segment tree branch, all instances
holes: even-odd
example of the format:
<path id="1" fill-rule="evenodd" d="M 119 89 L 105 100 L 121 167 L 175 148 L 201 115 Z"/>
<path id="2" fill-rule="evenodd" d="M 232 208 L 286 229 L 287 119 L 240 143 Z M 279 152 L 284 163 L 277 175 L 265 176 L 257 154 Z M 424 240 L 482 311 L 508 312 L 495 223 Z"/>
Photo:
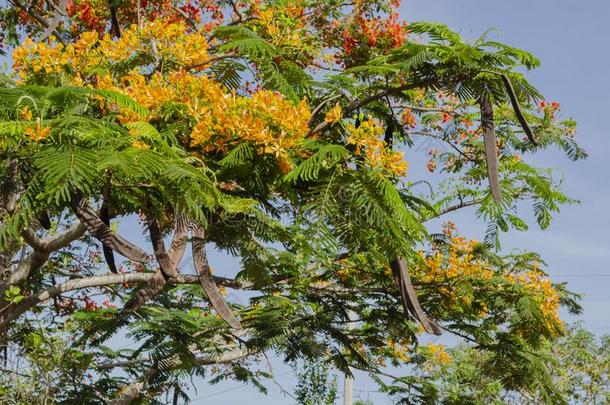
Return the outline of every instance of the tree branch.
<path id="1" fill-rule="evenodd" d="M 0 310 L 0 331 L 5 328 L 8 324 L 39 304 L 67 292 L 89 288 L 103 287 L 120 284 L 149 284 L 160 276 L 159 272 L 153 273 L 145 273 L 134 272 L 123 274 L 109 274 L 101 276 L 82 277 L 70 280 L 62 284 L 57 285 L 27 297 L 21 302 L 11 304 Z M 254 290 L 256 285 L 252 282 L 238 280 L 219 276 L 212 276 L 214 283 L 218 286 L 239 290 Z M 166 284 L 177 285 L 200 285 L 199 275 L 178 275 L 167 280 Z M 315 285 L 311 286 L 311 290 L 318 291 L 327 290 L 335 294 L 351 294 L 364 291 L 361 289 L 345 288 L 332 284 L 327 286 Z M 368 288 L 364 292 L 386 292 L 386 289 Z M 277 278 L 278 282 L 286 279 Z"/>
<path id="2" fill-rule="evenodd" d="M 482 199 L 474 199 L 467 201 L 463 201 L 457 204 L 448 207 L 436 213 L 437 214 L 425 220 L 427 220 L 440 217 L 451 212 L 456 211 L 460 209 L 476 205 L 482 202 Z"/>
<path id="3" fill-rule="evenodd" d="M 80 238 L 85 234 L 86 230 L 85 226 L 81 223 L 77 223 L 64 232 L 47 239 L 42 239 L 38 237 L 32 229 L 26 229 L 21 232 L 21 235 L 28 245 L 30 245 L 35 250 L 46 253 L 51 253 L 67 246 L 72 242 Z"/>
<path id="4" fill-rule="evenodd" d="M 138 399 L 149 383 L 148 380 L 158 372 L 159 368 L 159 363 L 157 363 L 146 371 L 141 379 L 125 386 L 121 387 L 116 398 L 108 402 L 111 405 L 129 405 L 133 400 Z M 217 357 L 213 356 L 202 356 L 195 359 L 195 365 L 199 366 L 226 363 L 229 363 L 254 354 L 257 352 L 242 349 L 227 352 Z M 182 364 L 180 357 L 176 355 L 167 360 L 163 361 L 163 369 L 172 369 L 179 368 Z"/>
<path id="5" fill-rule="evenodd" d="M 150 356 L 145 356 L 143 357 L 133 358 L 128 360 L 120 361 L 115 362 L 107 364 L 103 364 L 96 366 L 96 370 L 110 370 L 116 368 L 134 367 L 153 360 Z M 227 360 L 223 360 L 222 355 L 220 358 L 207 355 L 206 357 L 202 355 L 197 357 L 195 361 L 197 365 L 209 365 L 222 363 L 227 362 Z"/>
<path id="6" fill-rule="evenodd" d="M 55 11 L 51 20 L 47 22 L 47 26 L 41 37 L 38 41 L 44 41 L 48 38 L 54 33 L 57 33 L 57 28 L 61 21 L 62 17 L 66 15 L 67 0 L 59 0 L 58 6 L 52 5 Z"/>
<path id="7" fill-rule="evenodd" d="M 391 107 L 396 108 L 410 109 L 415 111 L 424 112 L 431 112 L 444 113 L 457 116 L 460 117 L 465 115 L 454 110 L 439 108 L 432 108 L 420 107 L 408 104 L 403 104 L 405 105 L 396 105 Z"/>
<path id="8" fill-rule="evenodd" d="M 397 87 L 391 87 L 370 96 L 351 102 L 343 111 L 343 117 L 345 118 L 349 114 L 370 103 L 383 98 L 401 93 L 403 91 L 425 86 L 425 84 L 420 83 L 416 84 L 407 84 Z M 310 131 L 306 136 L 312 136 L 329 128 L 333 124 L 328 122 L 321 122 L 318 126 Z"/>
<path id="9" fill-rule="evenodd" d="M 15 0 L 9 0 L 9 3 L 23 11 L 30 17 L 36 21 L 42 26 L 46 29 L 48 29 L 50 25 L 46 20 L 36 13 L 31 11 L 28 7 Z M 56 29 L 52 29 L 52 34 L 54 34 L 56 38 L 61 44 L 66 45 L 66 41 L 62 38 L 60 33 Z"/>
<path id="10" fill-rule="evenodd" d="M 66 292 L 88 288 L 108 286 L 118 284 L 123 284 L 127 283 L 140 284 L 149 282 L 155 277 L 155 273 L 129 273 L 125 274 L 113 274 L 81 278 L 70 280 L 62 284 L 51 287 L 41 292 L 29 296 L 19 303 L 9 305 L 0 312 L 0 330 L 6 327 L 9 323 L 40 303 L 58 296 Z M 199 284 L 198 277 L 193 275 L 185 275 L 170 279 L 170 283 L 175 284 Z M 226 286 L 232 288 L 236 286 L 235 280 L 218 277 L 217 283 L 223 286 L 228 279 Z M 244 289 L 246 289 L 248 285 L 244 285 Z"/>
<path id="11" fill-rule="evenodd" d="M 55 236 L 45 240 L 38 238 L 30 228 L 21 232 L 23 239 L 34 249 L 24 259 L 19 262 L 16 269 L 0 287 L 0 302 L 3 301 L 4 294 L 10 285 L 19 285 L 26 281 L 32 273 L 45 264 L 51 253 L 67 246 L 74 241 L 82 237 L 85 232 L 85 227 L 80 223 L 73 226 L 64 232 Z"/>

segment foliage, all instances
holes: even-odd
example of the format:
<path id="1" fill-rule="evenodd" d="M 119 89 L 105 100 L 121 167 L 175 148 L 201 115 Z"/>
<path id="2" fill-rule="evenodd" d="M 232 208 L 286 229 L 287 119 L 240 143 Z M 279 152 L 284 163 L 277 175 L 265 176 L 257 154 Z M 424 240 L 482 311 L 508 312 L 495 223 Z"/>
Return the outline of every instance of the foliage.
<path id="1" fill-rule="evenodd" d="M 428 399 L 435 403 L 454 404 L 466 403 L 479 404 L 518 404 L 525 403 L 538 404 L 549 403 L 541 387 L 536 385 L 541 383 L 536 378 L 538 374 L 529 374 L 522 376 L 528 379 L 529 390 L 524 391 L 521 387 L 510 389 L 504 380 L 505 376 L 498 373 L 497 366 L 488 352 L 466 344 L 449 349 L 450 362 L 439 362 L 436 358 L 427 359 L 421 368 L 416 371 L 411 382 L 416 381 L 428 385 L 432 396 Z M 610 348 L 608 336 L 603 336 L 599 340 L 590 332 L 577 325 L 566 328 L 566 334 L 554 342 L 545 344 L 540 353 L 548 368 L 559 395 L 568 403 L 591 404 L 607 402 L 610 397 L 610 384 L 607 364 L 610 360 Z M 405 387 L 393 386 L 385 386 L 385 390 L 390 390 L 404 403 L 414 403 L 409 396 L 403 396 Z M 513 370 L 517 372 L 526 372 L 529 370 Z"/>
<path id="2" fill-rule="evenodd" d="M 294 391 L 296 402 L 301 405 L 312 405 L 316 404 L 327 405 L 331 405 L 335 403 L 337 395 L 336 377 L 331 378 L 328 364 L 322 363 L 317 364 L 311 363 L 305 363 L 301 371 L 297 370 L 296 374 L 298 379 L 297 385 Z"/>
<path id="3" fill-rule="evenodd" d="M 505 389 L 518 389 L 556 402 L 562 399 L 545 363 L 544 348 L 564 333 L 558 310 L 580 311 L 576 296 L 546 276 L 541 256 L 526 250 L 505 255 L 500 249 L 501 232 L 528 230 L 526 206 L 530 205 L 537 225 L 545 229 L 562 205 L 576 202 L 561 191 L 561 175 L 554 170 L 532 166 L 530 157 L 546 148 L 559 147 L 573 161 L 587 156 L 575 140 L 576 122 L 561 119 L 559 103 L 547 103 L 521 72 L 540 65 L 532 54 L 483 37 L 469 44 L 442 23 L 401 23 L 393 0 L 357 1 L 351 6 L 337 0 L 227 1 L 110 1 L 38 2 L 30 7 L 16 0 L 1 9 L 0 22 L 6 28 L 1 49 L 12 52 L 13 66 L 0 86 L 1 226 L 0 330 L 9 351 L 25 359 L 26 375 L 70 383 L 46 393 L 49 402 L 154 401 L 169 391 L 184 397 L 188 380 L 195 375 L 216 382 L 231 378 L 263 389 L 269 374 L 259 368 L 262 355 L 275 351 L 288 362 L 306 359 L 347 373 L 350 366 L 379 376 L 387 364 L 417 366 L 430 357 L 446 363 L 449 355 L 441 345 L 420 345 L 421 329 L 405 301 L 404 274 L 398 288 L 391 263 L 406 260 L 422 310 L 445 330 L 475 344 L 500 374 Z M 459 235 L 449 221 L 441 234 L 435 220 L 470 206 L 488 226 L 482 243 Z M 239 271 L 230 278 L 214 276 L 205 249 L 229 253 L 239 262 Z M 421 140 L 435 142 L 428 151 L 430 177 L 412 177 L 405 157 L 413 162 Z M 494 107 L 495 145 L 484 144 L 479 102 L 484 99 Z M 63 356 L 49 371 L 38 357 L 61 345 Z M 130 242 L 141 229 L 152 248 Z M 187 272 L 183 258 L 194 259 L 197 275 Z M 499 190 L 491 191 L 486 182 L 497 175 Z M 428 397 L 430 386 L 418 386 L 418 396 Z M 129 349 L 117 349 L 116 340 L 131 342 Z M 44 345 L 30 345 L 44 335 Z M 497 173 L 490 169 L 497 156 Z"/>

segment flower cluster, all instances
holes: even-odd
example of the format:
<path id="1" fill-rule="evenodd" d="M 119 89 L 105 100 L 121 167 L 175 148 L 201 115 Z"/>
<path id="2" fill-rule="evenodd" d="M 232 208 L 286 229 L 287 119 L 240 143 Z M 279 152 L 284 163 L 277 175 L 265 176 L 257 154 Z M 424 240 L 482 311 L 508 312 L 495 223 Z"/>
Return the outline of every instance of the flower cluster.
<path id="1" fill-rule="evenodd" d="M 20 77 L 24 79 L 27 73 L 57 73 L 63 71 L 70 61 L 69 55 L 61 44 L 54 46 L 50 46 L 43 42 L 36 43 L 30 37 L 26 38 L 21 47 L 15 49 L 13 53 L 13 67 Z"/>
<path id="2" fill-rule="evenodd" d="M 101 38 L 94 32 L 86 32 L 73 44 L 66 46 L 59 44 L 50 46 L 29 40 L 15 52 L 15 68 L 23 79 L 40 72 L 59 73 L 72 84 L 117 92 L 130 97 L 150 112 L 146 115 L 109 103 L 99 96 L 100 105 L 106 113 L 114 113 L 123 124 L 139 121 L 153 122 L 163 116 L 163 107 L 172 103 L 182 105 L 193 125 L 188 141 L 189 147 L 196 147 L 205 153 L 219 152 L 224 153 L 241 142 L 253 142 L 258 148 L 259 153 L 274 156 L 282 173 L 292 169 L 291 153 L 298 149 L 309 130 L 308 125 L 311 114 L 306 100 L 295 105 L 287 100 L 279 93 L 263 90 L 255 92 L 248 97 L 239 96 L 211 78 L 198 73 L 208 60 L 206 39 L 201 33 L 188 33 L 182 22 L 169 23 L 158 20 L 147 24 L 140 28 L 133 26 L 115 41 L 107 35 Z M 125 73 L 113 68 L 137 57 L 156 60 L 155 65 L 172 67 L 167 73 L 160 69 L 148 74 L 137 68 Z M 39 139 L 47 135 L 43 128 L 36 127 L 30 136 Z M 140 142 L 137 147 L 145 147 Z"/>
<path id="3" fill-rule="evenodd" d="M 350 56 L 356 48 L 363 46 L 373 47 L 377 47 L 381 49 L 391 49 L 399 47 L 404 44 L 407 34 L 407 27 L 405 23 L 399 21 L 398 12 L 392 11 L 388 16 L 383 18 L 379 16 L 368 18 L 363 15 L 359 15 L 349 24 L 344 27 L 342 34 L 342 48 L 346 56 Z"/>
<path id="4" fill-rule="evenodd" d="M 415 116 L 410 108 L 405 108 L 402 113 L 401 116 L 401 122 L 404 126 L 405 128 L 412 129 L 416 127 L 417 125 L 417 121 Z"/>
<path id="5" fill-rule="evenodd" d="M 364 157 L 367 164 L 374 168 L 381 169 L 398 176 L 402 176 L 406 175 L 408 165 L 404 158 L 403 152 L 396 152 L 387 149 L 387 145 L 381 138 L 384 131 L 382 126 L 372 118 L 361 122 L 357 129 L 355 125 L 349 124 L 347 128 L 349 135 L 346 143 L 355 146 L 355 155 Z"/>
<path id="6" fill-rule="evenodd" d="M 199 119 L 193 130 L 191 137 L 193 146 L 201 146 L 205 152 L 220 151 L 225 153 L 229 146 L 243 142 L 251 142 L 259 147 L 259 152 L 274 156 L 281 171 L 286 172 L 293 168 L 289 154 L 289 150 L 298 150 L 308 131 L 308 122 L 310 115 L 308 104 L 304 101 L 296 105 L 284 100 L 280 94 L 264 90 L 255 93 L 250 97 L 239 97 L 234 94 L 217 93 L 217 100 L 197 100 L 189 105 L 193 114 Z"/>
<path id="7" fill-rule="evenodd" d="M 29 38 L 24 41 L 23 45 L 15 50 L 13 56 L 15 70 L 22 79 L 33 73 L 62 73 L 73 77 L 72 82 L 78 85 L 86 78 L 95 76 L 94 71 L 104 70 L 110 71 L 113 66 L 139 56 L 151 59 L 159 66 L 165 66 L 202 69 L 206 66 L 208 43 L 201 33 L 188 33 L 185 24 L 181 22 L 169 23 L 164 20 L 157 20 L 144 25 L 141 29 L 134 26 L 123 32 L 121 38 L 114 40 L 107 34 L 101 37 L 93 31 L 83 33 L 77 41 L 66 46 L 60 44 L 48 45 L 44 43 L 36 43 Z"/>
<path id="8" fill-rule="evenodd" d="M 541 101 L 539 104 L 539 108 L 544 112 L 545 116 L 546 117 L 547 117 L 551 120 L 555 119 L 556 114 L 559 109 L 561 108 L 560 103 L 556 102 L 551 102 Z"/>
<path id="9" fill-rule="evenodd" d="M 254 13 L 258 18 L 257 23 L 267 35 L 273 45 L 294 50 L 304 49 L 313 38 L 308 30 L 306 25 L 304 2 L 298 1 L 293 1 L 286 4 L 279 3 L 262 9 L 255 8 Z"/>
<path id="10" fill-rule="evenodd" d="M 477 240 L 468 240 L 462 237 L 451 237 L 447 253 L 439 251 L 432 255 L 425 257 L 427 268 L 425 272 L 421 275 L 421 279 L 424 283 L 441 282 L 450 279 L 469 277 L 474 277 L 487 280 L 491 279 L 495 274 L 492 270 L 485 266 L 483 262 L 474 256 L 473 251 L 479 243 Z"/>
<path id="11" fill-rule="evenodd" d="M 468 280 L 478 283 L 489 283 L 494 277 L 503 280 L 507 285 L 520 286 L 539 303 L 543 318 L 550 330 L 556 330 L 561 327 L 562 323 L 559 317 L 560 301 L 560 295 L 550 280 L 540 271 L 535 268 L 522 271 L 512 268 L 508 271 L 501 271 L 495 270 L 486 262 L 480 258 L 474 253 L 479 243 L 475 240 L 468 240 L 462 237 L 452 236 L 453 229 L 448 230 L 450 238 L 446 253 L 437 248 L 435 253 L 430 255 L 421 254 L 426 266 L 423 268 L 415 267 L 413 277 L 419 279 L 422 283 L 440 285 L 438 289 L 444 297 L 449 306 L 460 306 L 476 310 L 480 316 L 486 316 L 488 309 L 488 304 L 469 295 L 456 292 L 452 287 L 458 283 Z"/>
<path id="12" fill-rule="evenodd" d="M 217 16 L 210 10 L 213 6 L 207 3 L 216 3 L 218 2 L 202 0 L 195 3 L 189 0 L 177 3 L 170 0 L 123 0 L 117 10 L 120 17 L 120 22 L 124 24 L 137 23 L 139 14 L 139 19 L 152 21 L 161 18 L 174 22 L 183 21 L 201 22 L 203 13 L 208 11 L 212 19 Z M 111 19 L 111 12 L 107 0 L 70 0 L 67 5 L 66 14 L 71 20 L 70 28 L 73 33 L 88 31 L 104 32 L 108 27 L 108 23 Z M 213 4 L 216 10 L 219 5 Z"/>
<path id="13" fill-rule="evenodd" d="M 559 316 L 560 302 L 560 296 L 558 292 L 554 287 L 550 279 L 545 276 L 540 270 L 535 269 L 524 273 L 517 274 L 509 273 L 505 274 L 505 278 L 513 283 L 518 284 L 535 293 L 536 299 L 539 304 L 545 322 L 550 329 L 555 329 L 555 326 L 561 327 L 563 323 Z"/>
<path id="14" fill-rule="evenodd" d="M 405 363 L 410 362 L 412 358 L 411 355 L 412 349 L 410 346 L 411 342 L 407 339 L 402 339 L 398 342 L 391 338 L 387 338 L 387 346 L 390 350 L 393 357 L 400 361 Z"/>
<path id="15" fill-rule="evenodd" d="M 108 19 L 108 4 L 103 0 L 72 0 L 68 2 L 66 10 L 68 17 L 73 18 L 79 23 L 73 26 L 74 29 L 79 29 L 83 28 L 89 30 L 94 30 L 101 33 L 106 27 L 106 23 Z"/>
<path id="16" fill-rule="evenodd" d="M 339 122 L 342 118 L 342 113 L 343 115 L 342 109 L 339 103 L 338 103 L 326 113 L 324 121 L 333 124 Z"/>
<path id="17" fill-rule="evenodd" d="M 440 344 L 429 343 L 429 344 L 423 347 L 422 349 L 429 358 L 435 363 L 443 365 L 449 364 L 451 361 L 451 357 L 446 351 L 444 346 Z"/>
<path id="18" fill-rule="evenodd" d="M 44 127 L 40 118 L 38 117 L 34 126 L 30 126 L 25 128 L 25 134 L 29 137 L 34 141 L 40 141 L 46 138 L 50 133 L 50 128 Z"/>

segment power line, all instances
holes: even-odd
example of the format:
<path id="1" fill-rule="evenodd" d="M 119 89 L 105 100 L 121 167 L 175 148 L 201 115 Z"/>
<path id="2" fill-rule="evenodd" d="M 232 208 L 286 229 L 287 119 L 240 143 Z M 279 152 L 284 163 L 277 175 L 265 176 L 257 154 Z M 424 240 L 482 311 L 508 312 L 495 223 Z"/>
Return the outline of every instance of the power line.
<path id="1" fill-rule="evenodd" d="M 210 394 L 194 398 L 191 400 L 196 400 L 205 399 L 219 395 L 230 392 L 242 389 L 250 386 L 244 384 L 244 385 L 225 390 Z"/>
<path id="2" fill-rule="evenodd" d="M 205 399 L 223 394 L 228 392 L 232 392 L 241 389 L 250 387 L 249 385 L 243 384 L 243 385 L 236 387 L 224 390 L 198 397 L 191 399 L 194 400 Z M 293 372 L 289 370 L 282 373 L 275 375 L 274 378 L 282 376 Z"/>

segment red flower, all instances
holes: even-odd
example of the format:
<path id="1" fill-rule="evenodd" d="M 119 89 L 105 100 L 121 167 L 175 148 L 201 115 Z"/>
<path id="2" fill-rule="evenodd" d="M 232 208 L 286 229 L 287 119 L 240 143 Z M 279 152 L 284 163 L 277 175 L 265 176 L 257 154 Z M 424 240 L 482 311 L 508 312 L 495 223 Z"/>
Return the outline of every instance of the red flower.
<path id="1" fill-rule="evenodd" d="M 85 304 L 85 310 L 88 311 L 94 311 L 98 309 L 99 307 L 96 302 L 89 298 L 90 297 L 86 297 L 84 298 Z"/>

